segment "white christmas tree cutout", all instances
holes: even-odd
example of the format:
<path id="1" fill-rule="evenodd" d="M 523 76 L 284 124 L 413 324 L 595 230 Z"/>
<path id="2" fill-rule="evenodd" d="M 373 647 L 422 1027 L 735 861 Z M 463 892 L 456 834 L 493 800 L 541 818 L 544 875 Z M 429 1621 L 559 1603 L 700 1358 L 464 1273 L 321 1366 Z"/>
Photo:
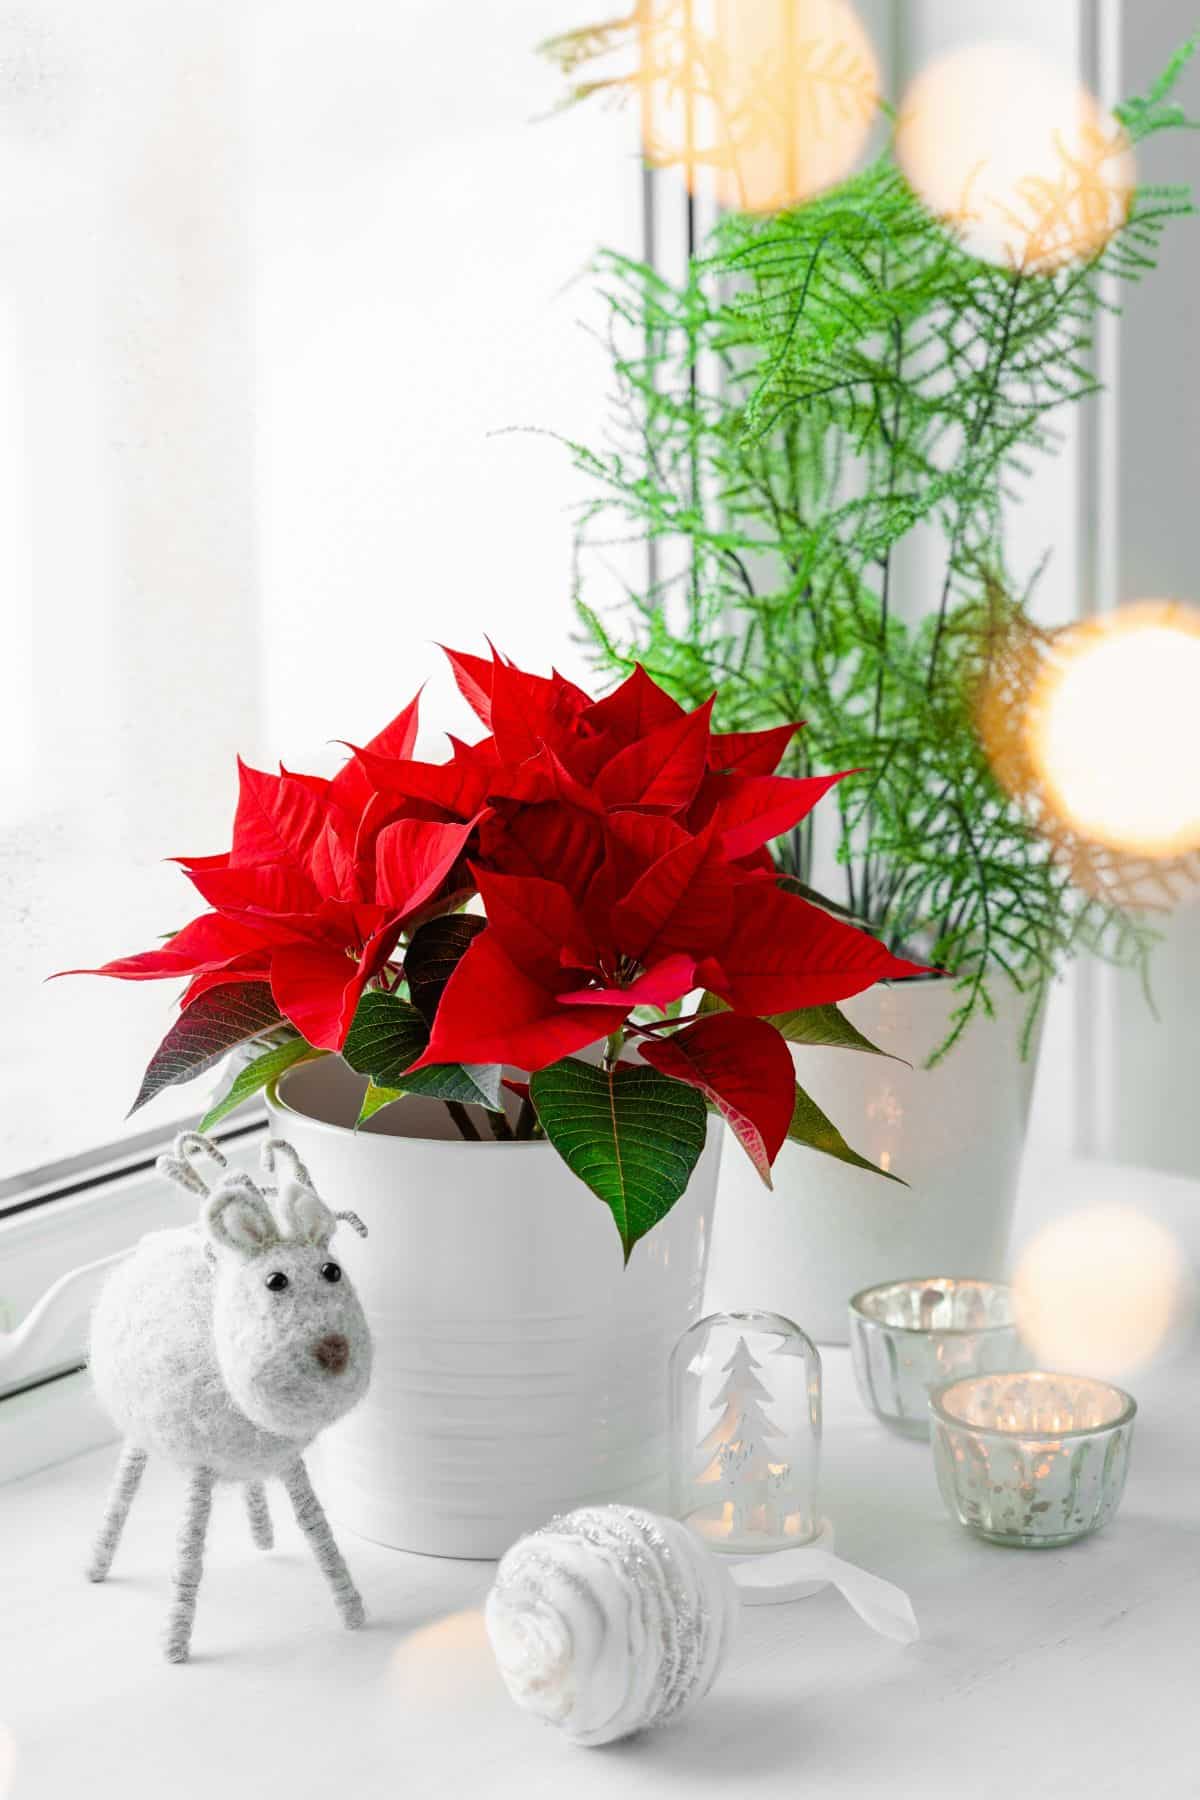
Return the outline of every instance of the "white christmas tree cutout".
<path id="1" fill-rule="evenodd" d="M 711 1486 L 723 1498 L 730 1535 L 758 1534 L 779 1535 L 781 1529 L 777 1497 L 786 1484 L 789 1464 L 773 1460 L 767 1443 L 784 1436 L 765 1411 L 774 1399 L 757 1375 L 762 1366 L 752 1355 L 743 1336 L 739 1338 L 730 1359 L 721 1370 L 728 1377 L 713 1403 L 722 1414 L 698 1446 L 701 1457 L 708 1458 L 695 1478 L 697 1487 Z"/>

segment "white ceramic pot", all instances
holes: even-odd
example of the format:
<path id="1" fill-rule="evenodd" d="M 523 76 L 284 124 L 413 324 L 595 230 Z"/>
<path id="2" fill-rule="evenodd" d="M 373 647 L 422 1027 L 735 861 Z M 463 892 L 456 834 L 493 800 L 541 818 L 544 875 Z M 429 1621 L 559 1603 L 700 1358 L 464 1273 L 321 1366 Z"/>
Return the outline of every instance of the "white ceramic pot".
<path id="1" fill-rule="evenodd" d="M 441 1556 L 498 1557 L 521 1534 L 581 1504 L 623 1501 L 663 1511 L 667 1500 L 668 1358 L 677 1338 L 698 1315 L 707 1261 L 723 1132 L 715 1119 L 685 1195 L 624 1263 L 610 1213 L 544 1143 L 463 1142 L 440 1104 L 412 1097 L 353 1132 L 363 1082 L 330 1057 L 288 1072 L 270 1106 L 272 1131 L 293 1143 L 330 1206 L 356 1210 L 370 1229 L 367 1241 L 343 1230 L 335 1242 L 367 1310 L 375 1341 L 374 1375 L 366 1400 L 318 1441 L 318 1471 L 330 1515 L 361 1536 L 398 1548 Z"/>
<path id="2" fill-rule="evenodd" d="M 845 1050 L 795 1050 L 798 1079 L 855 1150 L 908 1181 L 907 1188 L 803 1147 L 787 1144 L 774 1165 L 774 1192 L 766 1191 L 744 1155 L 731 1146 L 723 1168 L 705 1311 L 760 1309 L 783 1313 L 821 1343 L 848 1342 L 847 1300 L 861 1289 L 892 1278 L 941 1275 L 1003 1276 L 1036 1059 L 1036 1043 L 1026 1061 L 1019 1057 L 1023 999 L 1007 982 L 996 983 L 994 1020 L 977 1016 L 947 1058 L 931 1071 L 921 1066 L 946 1035 L 957 998 L 951 982 L 936 979 L 881 985 L 843 1004 L 843 1010 L 871 1041 L 913 1065 Z"/>

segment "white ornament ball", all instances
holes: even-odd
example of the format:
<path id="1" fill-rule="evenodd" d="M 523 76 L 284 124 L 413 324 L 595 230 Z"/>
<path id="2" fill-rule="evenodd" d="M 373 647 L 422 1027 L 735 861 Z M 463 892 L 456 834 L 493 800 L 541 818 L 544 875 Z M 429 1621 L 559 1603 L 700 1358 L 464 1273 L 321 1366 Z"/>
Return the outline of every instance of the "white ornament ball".
<path id="1" fill-rule="evenodd" d="M 572 1741 L 591 1746 L 607 1743 L 674 1718 L 707 1694 L 721 1669 L 731 1640 L 740 1602 L 730 1576 L 716 1556 L 679 1523 L 639 1509 L 609 1506 L 576 1510 L 520 1540 L 502 1557 L 486 1608 L 486 1626 L 501 1674 L 515 1703 L 561 1729 Z"/>

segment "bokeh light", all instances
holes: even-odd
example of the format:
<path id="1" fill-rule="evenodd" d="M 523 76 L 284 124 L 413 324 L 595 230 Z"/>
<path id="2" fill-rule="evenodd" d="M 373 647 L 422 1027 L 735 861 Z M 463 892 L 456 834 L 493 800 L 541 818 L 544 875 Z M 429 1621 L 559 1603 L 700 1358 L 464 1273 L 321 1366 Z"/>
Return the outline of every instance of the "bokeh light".
<path id="1" fill-rule="evenodd" d="M 1030 693 L 1027 729 L 1031 763 L 1050 810 L 1081 835 L 1111 848 L 1152 857 L 1182 856 L 1200 846 L 1200 611 L 1168 602 L 1143 602 L 1068 629 L 1058 635 L 1054 656 L 1045 660 Z"/>
<path id="2" fill-rule="evenodd" d="M 1139 602 L 1079 625 L 1044 629 L 999 596 L 981 643 L 982 667 L 973 698 L 976 726 L 997 782 L 1016 801 L 1076 888 L 1127 911 L 1167 913 L 1195 895 L 1200 879 L 1200 710 L 1194 700 L 1200 675 L 1200 610 L 1173 602 Z"/>
<path id="3" fill-rule="evenodd" d="M 656 166 L 680 166 L 690 187 L 707 184 L 719 206 L 744 212 L 769 213 L 785 209 L 826 189 L 849 175 L 862 155 L 880 103 L 880 70 L 873 46 L 849 0 L 719 0 L 705 7 L 696 0 L 651 0 L 640 10 L 638 81 L 645 155 Z"/>
<path id="4" fill-rule="evenodd" d="M 1030 46 L 992 42 L 950 52 L 917 75 L 906 92 L 897 120 L 896 154 L 909 183 L 933 213 L 951 226 L 970 253 L 995 264 L 1041 274 L 1096 256 L 1127 218 L 1135 184 L 1134 157 L 1125 131 L 1088 91 Z"/>
<path id="5" fill-rule="evenodd" d="M 1072 1212 L 1046 1226 L 1025 1248 L 1014 1275 L 1014 1298 L 1019 1331 L 1041 1367 L 1120 1381 L 1141 1370 L 1177 1338 L 1190 1315 L 1193 1284 L 1187 1261 L 1176 1239 L 1166 1227 L 1130 1206 L 1108 1203 Z"/>
<path id="6" fill-rule="evenodd" d="M 404 1637 L 390 1659 L 391 1680 L 400 1685 L 408 1698 L 426 1703 L 459 1700 L 496 1689 L 495 1669 L 481 1608 L 471 1608 L 447 1614 L 415 1629 Z"/>

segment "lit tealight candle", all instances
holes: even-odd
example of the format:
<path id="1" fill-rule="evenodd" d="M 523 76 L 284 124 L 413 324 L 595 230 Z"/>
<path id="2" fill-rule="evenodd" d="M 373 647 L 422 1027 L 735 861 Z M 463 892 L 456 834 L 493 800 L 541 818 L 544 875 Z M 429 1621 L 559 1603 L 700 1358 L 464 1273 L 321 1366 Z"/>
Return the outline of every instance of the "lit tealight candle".
<path id="1" fill-rule="evenodd" d="M 1137 1405 L 1127 1393 L 1109 1383 L 1085 1377 L 1038 1371 L 981 1375 L 948 1383 L 931 1393 L 932 1440 L 939 1485 L 948 1509 L 963 1525 L 992 1542 L 1031 1548 L 1062 1546 L 1102 1527 L 1115 1514 L 1124 1488 Z"/>

